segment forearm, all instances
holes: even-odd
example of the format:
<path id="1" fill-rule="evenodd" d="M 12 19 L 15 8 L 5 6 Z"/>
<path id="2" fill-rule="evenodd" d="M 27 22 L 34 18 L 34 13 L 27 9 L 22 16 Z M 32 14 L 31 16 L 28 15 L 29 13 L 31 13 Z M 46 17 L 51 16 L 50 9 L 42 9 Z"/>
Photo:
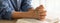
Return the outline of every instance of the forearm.
<path id="1" fill-rule="evenodd" d="M 12 18 L 16 19 L 23 18 L 36 18 L 36 16 L 28 12 L 14 12 L 12 16 Z"/>
<path id="2" fill-rule="evenodd" d="M 23 12 L 15 12 L 12 14 L 12 18 L 21 18 L 21 17 L 26 17 L 26 15 L 25 14 L 27 14 L 25 12 L 23 13 Z M 25 14 L 24 13 L 25 13 Z M 25 16 L 24 15 L 25 15 Z"/>

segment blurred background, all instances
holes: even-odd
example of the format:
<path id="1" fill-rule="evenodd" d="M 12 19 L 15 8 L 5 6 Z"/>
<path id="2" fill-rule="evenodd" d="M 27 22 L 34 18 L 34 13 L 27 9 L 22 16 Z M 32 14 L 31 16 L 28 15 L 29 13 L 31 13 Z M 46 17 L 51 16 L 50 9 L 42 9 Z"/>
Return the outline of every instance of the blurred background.
<path id="1" fill-rule="evenodd" d="M 47 10 L 47 14 L 46 18 L 52 19 L 59 18 L 60 20 L 59 16 L 60 18 L 60 0 L 32 0 L 32 4 L 31 2 L 32 7 L 34 7 L 34 9 L 40 5 L 42 5 L 40 4 L 44 5 L 45 9 Z"/>

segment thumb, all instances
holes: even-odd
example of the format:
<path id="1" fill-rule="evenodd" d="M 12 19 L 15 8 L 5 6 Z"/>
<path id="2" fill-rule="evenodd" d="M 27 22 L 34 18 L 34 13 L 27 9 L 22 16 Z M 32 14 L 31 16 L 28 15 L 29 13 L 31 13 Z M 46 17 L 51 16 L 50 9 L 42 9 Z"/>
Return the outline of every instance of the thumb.
<path id="1" fill-rule="evenodd" d="M 41 9 L 44 9 L 43 5 L 38 6 L 35 10 L 39 11 L 37 10 Z"/>

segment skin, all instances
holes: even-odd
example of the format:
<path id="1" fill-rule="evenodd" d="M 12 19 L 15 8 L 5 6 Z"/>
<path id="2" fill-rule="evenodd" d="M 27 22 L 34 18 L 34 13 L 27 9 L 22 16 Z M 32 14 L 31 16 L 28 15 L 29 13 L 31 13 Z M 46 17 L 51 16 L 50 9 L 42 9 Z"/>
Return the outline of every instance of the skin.
<path id="1" fill-rule="evenodd" d="M 46 16 L 46 9 L 45 11 L 43 5 L 40 5 L 37 10 L 38 10 L 39 15 L 38 13 L 39 16 L 39 20 L 44 21 Z"/>
<path id="2" fill-rule="evenodd" d="M 43 10 L 44 8 L 42 6 L 41 4 L 40 6 L 35 9 L 35 10 L 31 8 L 27 10 L 30 10 L 27 12 L 18 12 L 14 11 L 12 14 L 12 18 L 15 19 L 26 18 L 34 18 L 41 19 L 39 20 L 45 19 L 46 13 L 47 12 Z M 38 17 L 36 14 L 38 11 Z M 36 11 L 37 11 L 37 12 L 36 13 Z M 41 13 L 42 12 L 44 13 Z"/>
<path id="3" fill-rule="evenodd" d="M 15 19 L 26 18 L 36 18 L 35 13 L 33 9 L 29 9 L 29 11 L 27 12 L 18 12 L 14 11 L 12 14 L 12 18 Z"/>

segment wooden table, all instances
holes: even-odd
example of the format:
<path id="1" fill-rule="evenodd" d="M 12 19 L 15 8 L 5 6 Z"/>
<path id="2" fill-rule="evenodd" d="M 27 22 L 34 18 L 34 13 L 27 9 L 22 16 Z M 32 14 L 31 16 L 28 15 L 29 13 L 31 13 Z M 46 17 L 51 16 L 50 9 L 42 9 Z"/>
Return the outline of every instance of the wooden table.
<path id="1" fill-rule="evenodd" d="M 16 20 L 0 20 L 0 23 L 16 23 Z"/>

